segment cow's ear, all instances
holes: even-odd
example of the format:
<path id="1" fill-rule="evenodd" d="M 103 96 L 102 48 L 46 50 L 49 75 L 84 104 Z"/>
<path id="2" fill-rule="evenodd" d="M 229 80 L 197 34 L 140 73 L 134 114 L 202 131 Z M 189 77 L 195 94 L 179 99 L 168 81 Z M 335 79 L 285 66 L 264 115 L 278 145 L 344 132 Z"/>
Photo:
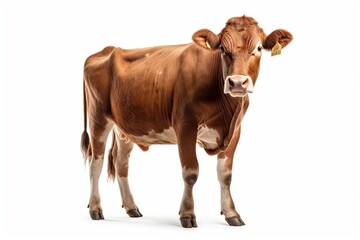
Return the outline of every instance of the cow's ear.
<path id="1" fill-rule="evenodd" d="M 211 31 L 207 29 L 201 29 L 193 34 L 192 38 L 195 43 L 207 49 L 211 49 L 213 50 L 217 49 L 220 45 L 220 40 L 218 36 Z"/>
<path id="2" fill-rule="evenodd" d="M 266 37 L 264 42 L 263 47 L 268 50 L 277 51 L 278 49 L 278 51 L 285 47 L 292 41 L 293 37 L 291 33 L 283 29 L 279 29 L 275 30 Z"/>

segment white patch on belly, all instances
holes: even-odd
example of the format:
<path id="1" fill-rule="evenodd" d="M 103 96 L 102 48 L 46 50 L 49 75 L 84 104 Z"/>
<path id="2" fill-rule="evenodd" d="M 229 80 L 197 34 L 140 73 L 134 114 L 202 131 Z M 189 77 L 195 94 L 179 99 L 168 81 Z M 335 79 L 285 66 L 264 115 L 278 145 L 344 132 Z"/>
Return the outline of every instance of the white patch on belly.
<path id="1" fill-rule="evenodd" d="M 152 144 L 176 144 L 177 142 L 176 134 L 175 133 L 174 129 L 170 127 L 169 129 L 165 129 L 162 133 L 157 133 L 153 130 L 149 131 L 150 132 L 146 135 L 140 136 L 135 136 L 131 135 L 131 139 L 137 144 L 149 145 Z"/>
<path id="2" fill-rule="evenodd" d="M 125 141 L 125 143 L 129 143 L 130 139 L 124 134 L 122 133 L 119 127 L 115 126 L 114 128 L 113 126 L 113 130 L 115 133 L 120 139 L 121 140 Z"/>
<path id="3" fill-rule="evenodd" d="M 208 149 L 215 149 L 218 147 L 218 143 L 217 142 L 220 138 L 220 136 L 218 132 L 215 129 L 209 128 L 205 125 L 203 124 L 198 127 L 197 139 L 197 143 L 202 147 Z"/>

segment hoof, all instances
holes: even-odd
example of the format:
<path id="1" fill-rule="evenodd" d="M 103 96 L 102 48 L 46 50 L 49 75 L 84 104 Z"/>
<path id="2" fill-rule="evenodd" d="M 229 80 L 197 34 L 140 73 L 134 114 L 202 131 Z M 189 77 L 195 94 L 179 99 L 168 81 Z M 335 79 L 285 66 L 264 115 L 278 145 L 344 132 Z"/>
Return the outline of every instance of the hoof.
<path id="1" fill-rule="evenodd" d="M 180 219 L 180 220 L 182 227 L 187 228 L 196 228 L 197 226 L 196 219 L 193 219 L 187 218 L 185 219 Z"/>
<path id="2" fill-rule="evenodd" d="M 104 218 L 102 211 L 101 210 L 99 211 L 90 211 L 90 215 L 92 220 L 103 220 Z"/>
<path id="3" fill-rule="evenodd" d="M 140 213 L 139 209 L 132 209 L 134 210 L 130 210 L 126 213 L 131 217 L 136 218 L 144 216 Z"/>
<path id="4" fill-rule="evenodd" d="M 245 225 L 245 224 L 241 218 L 239 217 L 232 217 L 234 218 L 229 218 L 225 219 L 230 226 L 241 226 Z"/>

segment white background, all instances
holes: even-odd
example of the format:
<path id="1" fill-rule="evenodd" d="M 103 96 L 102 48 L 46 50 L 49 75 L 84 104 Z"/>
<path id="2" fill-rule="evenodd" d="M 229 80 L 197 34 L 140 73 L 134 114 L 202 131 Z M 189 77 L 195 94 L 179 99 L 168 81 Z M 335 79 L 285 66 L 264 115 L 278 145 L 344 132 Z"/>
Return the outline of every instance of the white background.
<path id="1" fill-rule="evenodd" d="M 19 237 L 45 239 L 68 236 L 95 238 L 111 236 L 121 239 L 138 238 L 175 239 L 203 239 L 210 236 L 232 239 L 318 239 L 322 237 L 340 239 L 354 239 L 359 236 L 359 97 L 359 17 L 360 13 L 354 1 L 217 1 L 83 1 L 22 1 L 13 0 L 0 2 L 0 122 L 0 239 Z M 129 178 L 135 200 L 144 216 L 140 219 L 129 219 L 122 208 L 118 185 L 107 181 L 105 165 L 100 185 L 105 221 L 91 221 L 86 207 L 89 196 L 88 166 L 84 165 L 79 145 L 83 125 L 82 90 L 82 69 L 85 58 L 108 45 L 130 48 L 191 42 L 192 33 L 202 28 L 208 28 L 218 34 L 229 18 L 244 14 L 254 17 L 267 34 L 277 28 L 288 29 L 294 36 L 294 40 L 280 55 L 272 58 L 268 52 L 263 54 L 260 76 L 251 99 L 250 107 L 243 123 L 243 130 L 234 165 L 232 191 L 237 208 L 247 225 L 239 228 L 229 228 L 220 213 L 220 197 L 216 174 L 216 159 L 208 156 L 199 147 L 200 177 L 194 189 L 195 207 L 199 227 L 195 229 L 181 229 L 177 214 L 183 190 L 180 166 L 176 146 L 154 146 L 144 153 L 136 147 L 132 154 Z"/>

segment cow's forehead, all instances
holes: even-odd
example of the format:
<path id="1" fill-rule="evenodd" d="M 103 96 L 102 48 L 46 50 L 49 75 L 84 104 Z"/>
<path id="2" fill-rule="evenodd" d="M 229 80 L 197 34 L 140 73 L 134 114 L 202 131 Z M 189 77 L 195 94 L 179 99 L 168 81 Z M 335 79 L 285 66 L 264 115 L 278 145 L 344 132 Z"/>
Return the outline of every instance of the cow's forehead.
<path id="1" fill-rule="evenodd" d="M 224 29 L 221 35 L 221 45 L 230 51 L 234 50 L 239 47 L 246 49 L 250 48 L 253 49 L 259 42 L 262 43 L 263 41 L 263 33 L 259 32 L 258 28 L 251 27 L 247 27 L 246 29 L 237 30 L 232 27 L 229 27 Z"/>
<path id="2" fill-rule="evenodd" d="M 245 16 L 241 16 L 243 17 L 235 17 L 228 20 L 224 29 L 223 28 L 223 32 L 226 31 L 232 31 L 241 33 L 246 34 L 257 35 L 261 35 L 263 34 L 263 30 L 258 26 L 258 24 L 253 18 Z"/>

